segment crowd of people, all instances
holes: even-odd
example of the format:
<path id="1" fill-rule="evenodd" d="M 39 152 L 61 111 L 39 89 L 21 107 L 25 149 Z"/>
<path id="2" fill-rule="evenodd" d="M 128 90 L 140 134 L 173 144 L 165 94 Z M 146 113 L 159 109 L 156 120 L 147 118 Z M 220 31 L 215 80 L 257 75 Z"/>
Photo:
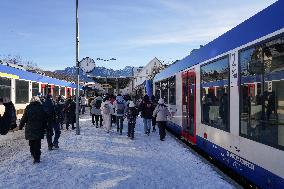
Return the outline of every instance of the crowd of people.
<path id="1" fill-rule="evenodd" d="M 116 127 L 116 131 L 121 135 L 123 134 L 124 124 L 124 120 L 126 119 L 128 123 L 127 136 L 133 140 L 135 131 L 136 120 L 140 112 L 143 119 L 145 134 L 149 136 L 152 128 L 152 132 L 156 132 L 156 124 L 159 129 L 160 140 L 164 141 L 166 134 L 165 130 L 167 119 L 172 117 L 162 98 L 157 102 L 155 96 L 150 97 L 146 94 L 142 100 L 135 104 L 129 95 L 123 96 L 119 94 L 117 96 L 106 94 L 103 96 L 96 94 L 92 101 L 88 105 L 88 99 L 82 94 L 79 99 L 79 114 L 85 114 L 86 106 L 90 106 L 90 112 L 92 119 L 92 125 L 96 127 L 105 129 L 108 134 L 115 123 Z M 50 94 L 43 96 L 40 92 L 37 96 L 33 96 L 30 101 L 30 104 L 26 106 L 24 113 L 19 124 L 19 130 L 22 130 L 25 126 L 25 138 L 29 141 L 30 151 L 35 163 L 40 163 L 41 147 L 41 140 L 46 136 L 48 146 L 48 150 L 51 150 L 59 148 L 59 139 L 64 123 L 68 131 L 71 124 L 71 130 L 75 129 L 76 117 L 76 98 L 71 96 L 65 99 L 61 96 L 55 98 Z M 0 104 L 5 105 L 5 112 L 1 118 L 0 116 L 0 134 L 7 134 L 10 129 L 14 129 L 16 126 L 16 111 L 14 105 L 10 100 L 0 98 Z"/>

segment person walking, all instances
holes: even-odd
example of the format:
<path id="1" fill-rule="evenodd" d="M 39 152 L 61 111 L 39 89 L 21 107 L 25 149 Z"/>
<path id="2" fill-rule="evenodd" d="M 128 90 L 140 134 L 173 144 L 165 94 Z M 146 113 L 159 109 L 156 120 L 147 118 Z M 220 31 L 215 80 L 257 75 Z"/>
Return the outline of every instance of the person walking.
<path id="1" fill-rule="evenodd" d="M 16 111 L 14 105 L 9 98 L 0 98 L 0 105 L 4 105 L 5 109 L 3 116 L 0 115 L 0 134 L 2 135 L 6 135 L 9 131 L 10 130 L 14 129 L 17 125 L 16 124 Z"/>
<path id="2" fill-rule="evenodd" d="M 91 103 L 91 108 L 92 122 L 94 126 L 96 123 L 96 128 L 98 128 L 99 126 L 99 121 L 100 123 L 100 128 L 101 126 L 102 128 L 102 123 L 103 121 L 101 111 L 102 100 L 103 101 L 102 97 L 97 94 L 96 93 L 96 97 Z"/>
<path id="3" fill-rule="evenodd" d="M 119 93 L 116 98 L 116 100 L 113 104 L 115 111 L 116 116 L 117 132 L 120 132 L 120 135 L 122 135 L 123 125 L 124 117 L 126 109 L 126 103 L 122 96 Z"/>
<path id="4" fill-rule="evenodd" d="M 48 149 L 51 150 L 53 149 L 52 136 L 54 135 L 53 130 L 53 128 L 55 124 L 54 116 L 55 117 L 54 103 L 51 94 L 48 94 L 43 104 L 43 108 L 47 117 L 46 133 L 46 137 L 48 146 Z"/>
<path id="5" fill-rule="evenodd" d="M 85 109 L 87 105 L 87 99 L 84 94 L 82 94 L 81 99 L 81 113 L 84 114 L 85 113 Z"/>
<path id="6" fill-rule="evenodd" d="M 72 126 L 72 130 L 76 129 L 75 128 L 74 124 L 76 121 L 76 103 L 74 102 L 72 97 L 70 95 L 67 100 L 65 104 L 64 108 L 66 127 L 67 131 L 69 128 L 70 123 Z"/>
<path id="7" fill-rule="evenodd" d="M 42 105 L 39 97 L 35 96 L 31 99 L 30 103 L 25 109 L 24 113 L 20 122 L 19 128 L 21 131 L 25 125 L 25 136 L 26 140 L 29 140 L 30 152 L 32 156 L 34 159 L 33 163 L 38 163 L 40 162 L 41 150 L 41 141 L 44 137 L 44 130 L 46 126 L 46 114 Z"/>
<path id="8" fill-rule="evenodd" d="M 167 121 L 167 117 L 171 117 L 171 115 L 167 107 L 164 103 L 164 101 L 163 99 L 159 99 L 158 104 L 153 112 L 153 117 L 157 116 L 156 119 L 158 125 L 160 138 L 161 141 L 164 141 L 166 134 L 165 130 Z"/>
<path id="9" fill-rule="evenodd" d="M 152 132 L 155 132 L 156 130 L 156 117 L 152 117 Z M 151 97 L 151 101 L 153 105 L 153 109 L 155 109 L 157 105 L 156 98 L 153 94 Z"/>
<path id="10" fill-rule="evenodd" d="M 57 101 L 54 105 L 54 115 L 52 123 L 52 127 L 54 131 L 55 135 L 53 141 L 53 143 L 52 143 L 54 148 L 58 149 L 59 147 L 59 140 L 61 132 L 60 128 L 62 121 L 63 123 L 64 117 L 63 112 L 61 108 L 61 104 Z M 52 137 L 50 141 L 52 142 L 52 141 Z"/>
<path id="11" fill-rule="evenodd" d="M 153 113 L 153 106 L 150 100 L 149 101 L 149 96 L 147 95 L 145 95 L 142 102 L 141 103 L 139 109 L 140 112 L 141 110 L 141 116 L 143 119 L 144 126 L 144 130 L 145 134 L 147 134 L 149 136 L 151 128 L 151 124 Z"/>
<path id="12" fill-rule="evenodd" d="M 103 103 L 102 103 L 101 107 L 101 111 L 103 118 L 103 125 L 107 132 L 108 134 L 111 128 L 111 115 L 113 112 L 113 108 L 109 100 L 109 98 L 110 97 L 106 96 Z"/>
<path id="13" fill-rule="evenodd" d="M 110 97 L 110 101 L 113 107 L 113 112 L 114 112 L 111 116 L 112 121 L 112 125 L 113 123 L 116 124 L 116 118 L 115 111 L 114 106 L 113 106 L 116 99 L 116 96 L 113 94 L 111 94 Z"/>
<path id="14" fill-rule="evenodd" d="M 56 102 L 60 111 L 61 112 L 63 117 L 62 118 L 61 122 L 60 123 L 60 128 L 63 129 L 64 117 L 64 111 L 63 113 L 64 108 L 65 100 L 64 102 L 64 97 L 60 95 L 56 100 Z"/>
<path id="15" fill-rule="evenodd" d="M 133 101 L 129 101 L 129 104 L 128 109 L 126 115 L 127 115 L 128 125 L 128 137 L 130 137 L 133 141 L 134 137 L 134 132 L 136 121 L 137 115 L 138 117 L 138 112 Z"/>

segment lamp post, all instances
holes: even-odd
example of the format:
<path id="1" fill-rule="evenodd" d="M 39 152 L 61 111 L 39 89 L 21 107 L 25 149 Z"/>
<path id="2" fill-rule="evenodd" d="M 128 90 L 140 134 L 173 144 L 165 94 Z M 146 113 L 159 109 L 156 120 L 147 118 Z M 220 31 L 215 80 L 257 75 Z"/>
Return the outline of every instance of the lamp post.
<path id="1" fill-rule="evenodd" d="M 76 71 L 77 75 L 76 92 L 76 135 L 80 135 L 79 118 L 79 86 L 79 72 L 80 68 L 79 61 L 79 27 L 78 10 L 78 0 L 76 0 Z"/>

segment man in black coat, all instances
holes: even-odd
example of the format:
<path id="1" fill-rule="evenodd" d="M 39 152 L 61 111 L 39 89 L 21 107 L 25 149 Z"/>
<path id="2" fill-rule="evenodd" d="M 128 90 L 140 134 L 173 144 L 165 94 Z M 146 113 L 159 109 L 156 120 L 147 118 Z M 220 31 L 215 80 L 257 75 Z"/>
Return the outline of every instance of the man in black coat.
<path id="1" fill-rule="evenodd" d="M 51 150 L 53 149 L 52 136 L 54 135 L 53 131 L 53 127 L 55 123 L 54 119 L 55 115 L 54 104 L 52 97 L 52 95 L 48 94 L 45 100 L 43 104 L 42 102 L 43 108 L 47 117 L 46 133 L 46 137 L 48 145 L 48 149 Z"/>
<path id="2" fill-rule="evenodd" d="M 41 148 L 41 141 L 44 137 L 44 130 L 46 126 L 46 115 L 42 105 L 39 98 L 39 97 L 34 96 L 36 97 L 32 97 L 30 104 L 25 108 L 24 114 L 20 122 L 19 128 L 21 131 L 25 125 L 26 127 L 25 132 L 25 136 L 26 140 L 29 140 L 30 152 L 34 159 L 34 163 L 38 163 L 40 162 Z"/>
<path id="3" fill-rule="evenodd" d="M 141 116 L 143 119 L 144 126 L 144 130 L 145 134 L 147 134 L 149 137 L 151 127 L 152 117 L 154 109 L 153 106 L 152 102 L 149 100 L 149 96 L 147 95 L 145 95 L 143 100 L 141 104 L 140 103 L 139 111 L 141 111 Z"/>
<path id="4" fill-rule="evenodd" d="M 0 104 L 3 104 L 5 107 L 5 111 L 3 115 L 4 116 L 0 116 L 0 134 L 2 135 L 6 135 L 10 129 L 15 129 L 14 124 L 16 124 L 16 114 L 14 104 L 7 98 L 0 98 Z"/>
<path id="5" fill-rule="evenodd" d="M 71 96 L 67 99 L 67 100 L 65 104 L 64 109 L 66 123 L 66 127 L 67 131 L 69 128 L 70 123 L 72 126 L 72 130 L 76 129 L 75 128 L 74 124 L 76 121 L 76 104 L 73 100 Z"/>

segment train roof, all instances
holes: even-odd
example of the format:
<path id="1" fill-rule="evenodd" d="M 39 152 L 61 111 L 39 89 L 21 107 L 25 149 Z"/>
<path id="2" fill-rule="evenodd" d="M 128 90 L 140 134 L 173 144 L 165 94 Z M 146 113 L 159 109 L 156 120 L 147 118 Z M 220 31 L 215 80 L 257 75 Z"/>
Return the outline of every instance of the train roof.
<path id="1" fill-rule="evenodd" d="M 42 75 L 34 73 L 19 69 L 0 64 L 0 73 L 8 74 L 8 78 L 10 74 L 10 76 L 21 79 L 35 82 L 39 82 L 56 85 L 63 86 L 67 87 L 76 88 L 76 84 L 69 82 Z"/>
<path id="2" fill-rule="evenodd" d="M 167 68 L 155 76 L 154 82 L 159 81 L 174 75 L 174 74 L 192 66 L 210 59 L 229 51 L 269 34 L 284 28 L 284 13 L 283 9 L 284 5 L 284 0 L 279 0 L 265 9 L 261 11 L 247 20 L 220 36 L 195 52 L 189 55 L 183 59 L 172 65 Z"/>

